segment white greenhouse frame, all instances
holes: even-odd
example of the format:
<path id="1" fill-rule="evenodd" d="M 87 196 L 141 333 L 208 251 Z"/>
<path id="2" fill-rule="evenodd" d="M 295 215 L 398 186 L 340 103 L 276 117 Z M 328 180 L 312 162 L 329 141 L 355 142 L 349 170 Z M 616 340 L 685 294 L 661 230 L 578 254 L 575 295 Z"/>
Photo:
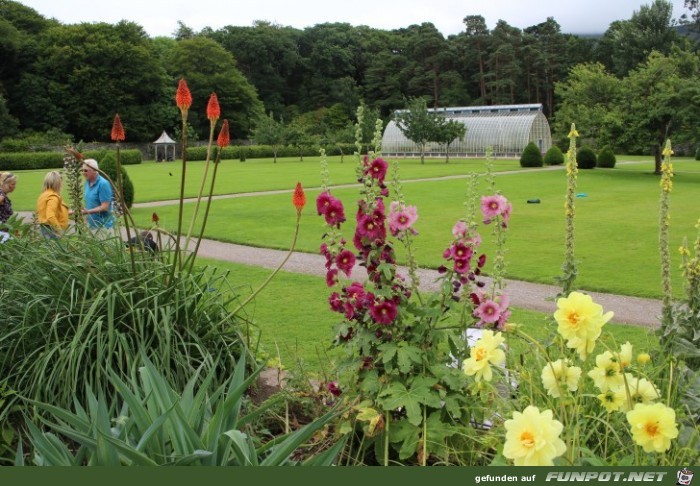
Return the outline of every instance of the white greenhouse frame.
<path id="1" fill-rule="evenodd" d="M 459 157 L 483 157 L 490 146 L 494 157 L 520 157 L 526 145 L 531 142 L 535 143 L 543 154 L 553 145 L 549 124 L 543 113 L 541 104 L 525 104 L 523 105 L 513 105 L 458 107 L 432 109 L 428 110 L 443 116 L 449 120 L 455 120 L 464 124 L 467 130 L 463 139 L 452 142 L 449 148 L 449 155 Z M 407 157 L 420 157 L 420 149 L 419 145 L 407 139 L 402 133 L 393 119 L 387 125 L 382 138 L 382 152 L 384 156 Z M 442 157 L 446 154 L 444 144 L 430 143 L 426 147 L 425 157 Z"/>

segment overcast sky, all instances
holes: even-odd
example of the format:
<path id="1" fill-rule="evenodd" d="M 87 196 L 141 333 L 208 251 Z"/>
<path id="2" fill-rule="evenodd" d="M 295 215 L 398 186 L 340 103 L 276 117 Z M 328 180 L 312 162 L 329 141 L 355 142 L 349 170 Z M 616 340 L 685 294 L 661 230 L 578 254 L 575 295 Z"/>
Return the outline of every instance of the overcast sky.
<path id="1" fill-rule="evenodd" d="M 559 0 L 357 0 L 350 1 L 332 0 L 249 0 L 241 1 L 205 0 L 19 0 L 23 4 L 33 8 L 45 17 L 54 18 L 65 24 L 85 22 L 102 22 L 115 23 L 123 19 L 133 21 L 142 26 L 150 36 L 171 36 L 177 28 L 178 19 L 197 32 L 205 27 L 218 29 L 227 25 L 250 26 L 255 20 L 264 20 L 286 26 L 301 28 L 327 22 L 347 22 L 354 26 L 363 25 L 389 30 L 431 21 L 445 36 L 463 31 L 462 19 L 467 15 L 482 15 L 491 29 L 501 19 L 516 27 L 525 28 L 542 22 L 551 16 L 560 24 L 563 33 L 603 33 L 613 20 L 627 20 L 643 5 L 650 5 L 652 0 L 587 0 L 581 1 Z M 674 19 L 687 12 L 683 7 L 683 0 L 672 0 Z"/>

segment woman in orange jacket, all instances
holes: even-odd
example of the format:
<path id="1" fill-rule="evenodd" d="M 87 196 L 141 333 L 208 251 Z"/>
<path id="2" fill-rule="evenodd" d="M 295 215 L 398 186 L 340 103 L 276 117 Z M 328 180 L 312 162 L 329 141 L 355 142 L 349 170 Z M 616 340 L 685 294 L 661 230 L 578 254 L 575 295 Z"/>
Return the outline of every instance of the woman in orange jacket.
<path id="1" fill-rule="evenodd" d="M 55 238 L 61 235 L 68 226 L 68 208 L 63 202 L 61 195 L 62 184 L 63 180 L 60 172 L 52 171 L 45 176 L 43 183 L 43 191 L 40 195 L 37 201 L 37 217 L 40 224 L 42 234 L 48 238 Z"/>

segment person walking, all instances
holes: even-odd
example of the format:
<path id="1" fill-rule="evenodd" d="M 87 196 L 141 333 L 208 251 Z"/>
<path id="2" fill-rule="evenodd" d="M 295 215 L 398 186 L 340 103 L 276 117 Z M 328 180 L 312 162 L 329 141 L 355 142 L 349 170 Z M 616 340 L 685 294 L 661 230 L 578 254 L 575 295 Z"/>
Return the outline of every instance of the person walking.
<path id="1" fill-rule="evenodd" d="M 37 217 L 42 235 L 47 238 L 56 238 L 62 234 L 68 227 L 68 217 L 69 211 L 67 205 L 63 202 L 61 194 L 63 179 L 61 174 L 56 171 L 52 171 L 46 174 L 43 183 L 43 190 L 37 201 Z"/>
<path id="2" fill-rule="evenodd" d="M 3 243 L 9 239 L 10 235 L 4 225 L 13 214 L 12 204 L 8 195 L 15 190 L 17 180 L 17 176 L 8 172 L 2 172 L 0 175 L 0 243 Z"/>
<path id="3" fill-rule="evenodd" d="M 86 180 L 84 188 L 85 206 L 82 210 L 82 214 L 86 215 L 88 226 L 93 230 L 108 229 L 113 228 L 113 217 L 112 213 L 113 191 L 110 182 L 99 174 L 98 169 L 99 169 L 98 162 L 94 159 L 87 159 L 83 161 L 82 172 Z"/>

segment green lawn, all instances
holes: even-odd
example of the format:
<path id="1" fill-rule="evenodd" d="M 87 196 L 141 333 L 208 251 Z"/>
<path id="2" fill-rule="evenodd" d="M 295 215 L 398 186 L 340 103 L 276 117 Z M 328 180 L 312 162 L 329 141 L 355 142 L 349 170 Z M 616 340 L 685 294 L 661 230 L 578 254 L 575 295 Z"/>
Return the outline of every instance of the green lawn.
<path id="1" fill-rule="evenodd" d="M 272 358 L 280 354 L 282 363 L 289 369 L 300 359 L 308 370 L 315 372 L 331 372 L 334 368 L 333 363 L 339 356 L 337 349 L 332 348 L 334 326 L 343 317 L 330 311 L 327 302 L 330 292 L 323 278 L 281 271 L 246 309 L 247 316 L 254 324 L 253 330 L 260 334 L 260 348 Z M 628 340 L 633 344 L 636 352 L 654 350 L 658 345 L 658 341 L 648 329 L 616 323 L 605 325 L 602 341 L 608 346 L 617 347 Z M 252 266 L 202 259 L 201 262 L 231 272 L 229 279 L 242 295 L 247 295 L 268 277 L 271 271 Z M 556 328 L 552 319 L 542 313 L 520 309 L 513 309 L 511 321 L 523 325 L 523 330 L 537 339 L 546 340 Z M 519 341 L 513 341 L 516 352 L 525 351 Z M 601 346 L 595 352 L 600 352 Z"/>
<path id="2" fill-rule="evenodd" d="M 215 194 L 226 194 L 285 189 L 293 189 L 298 181 L 306 187 L 319 187 L 321 183 L 319 157 L 305 157 L 303 162 L 296 158 L 284 158 L 275 163 L 270 159 L 255 159 L 244 162 L 229 159 L 220 163 L 215 190 Z M 130 178 L 135 184 L 135 203 L 174 199 L 179 199 L 182 163 L 178 162 L 158 163 L 149 161 L 142 164 L 125 166 Z M 453 159 L 447 164 L 442 160 L 427 160 L 422 166 L 418 159 L 406 159 L 401 161 L 403 179 L 412 179 L 466 174 L 472 172 L 484 172 L 486 167 L 485 161 L 480 159 Z M 16 190 L 12 195 L 13 206 L 18 210 L 34 210 L 37 198 L 41 190 L 43 178 L 48 170 L 18 171 L 19 179 Z M 354 156 L 346 156 L 342 164 L 339 157 L 329 157 L 332 184 L 357 183 L 355 171 L 356 165 Z M 202 160 L 187 163 L 185 197 L 194 197 L 198 194 L 205 165 Z M 514 170 L 519 168 L 519 161 L 510 159 L 494 160 L 494 171 Z M 209 175 L 214 168 L 210 163 Z"/>
<path id="3" fill-rule="evenodd" d="M 576 192 L 587 197 L 576 198 L 576 256 L 580 263 L 578 284 L 585 289 L 641 296 L 660 297 L 658 234 L 659 179 L 647 172 L 624 169 L 581 171 Z M 564 252 L 564 225 L 563 204 L 566 181 L 563 170 L 502 175 L 496 178 L 496 185 L 513 204 L 513 214 L 507 236 L 507 271 L 510 278 L 553 284 L 553 277 L 559 275 Z M 287 249 L 292 237 L 295 214 L 289 194 L 214 200 L 206 234 L 211 238 L 249 245 Z M 419 217 L 416 227 L 420 234 L 416 241 L 416 255 L 421 266 L 436 267 L 442 263 L 441 253 L 450 241 L 452 224 L 464 214 L 463 204 L 467 183 L 459 179 L 404 184 L 405 200 L 418 206 Z M 700 215 L 697 202 L 700 185 L 700 161 L 675 163 L 677 171 L 672 192 L 671 244 L 676 295 L 681 295 L 682 289 L 678 267 L 680 260 L 677 251 L 685 235 L 692 240 L 698 232 L 694 227 Z M 316 215 L 314 200 L 319 191 L 309 191 L 297 249 L 306 252 L 317 252 L 324 229 L 323 219 Z M 337 189 L 332 192 L 344 201 L 348 221 L 342 229 L 350 241 L 354 230 L 355 201 L 358 197 L 357 189 Z M 163 225 L 171 229 L 176 226 L 177 206 L 156 207 Z M 133 210 L 138 224 L 148 226 L 153 209 L 144 208 Z M 482 227 L 485 252 L 493 254 L 491 227 Z M 540 198 L 541 204 L 527 204 L 527 199 Z M 194 206 L 187 204 L 188 214 Z"/>

